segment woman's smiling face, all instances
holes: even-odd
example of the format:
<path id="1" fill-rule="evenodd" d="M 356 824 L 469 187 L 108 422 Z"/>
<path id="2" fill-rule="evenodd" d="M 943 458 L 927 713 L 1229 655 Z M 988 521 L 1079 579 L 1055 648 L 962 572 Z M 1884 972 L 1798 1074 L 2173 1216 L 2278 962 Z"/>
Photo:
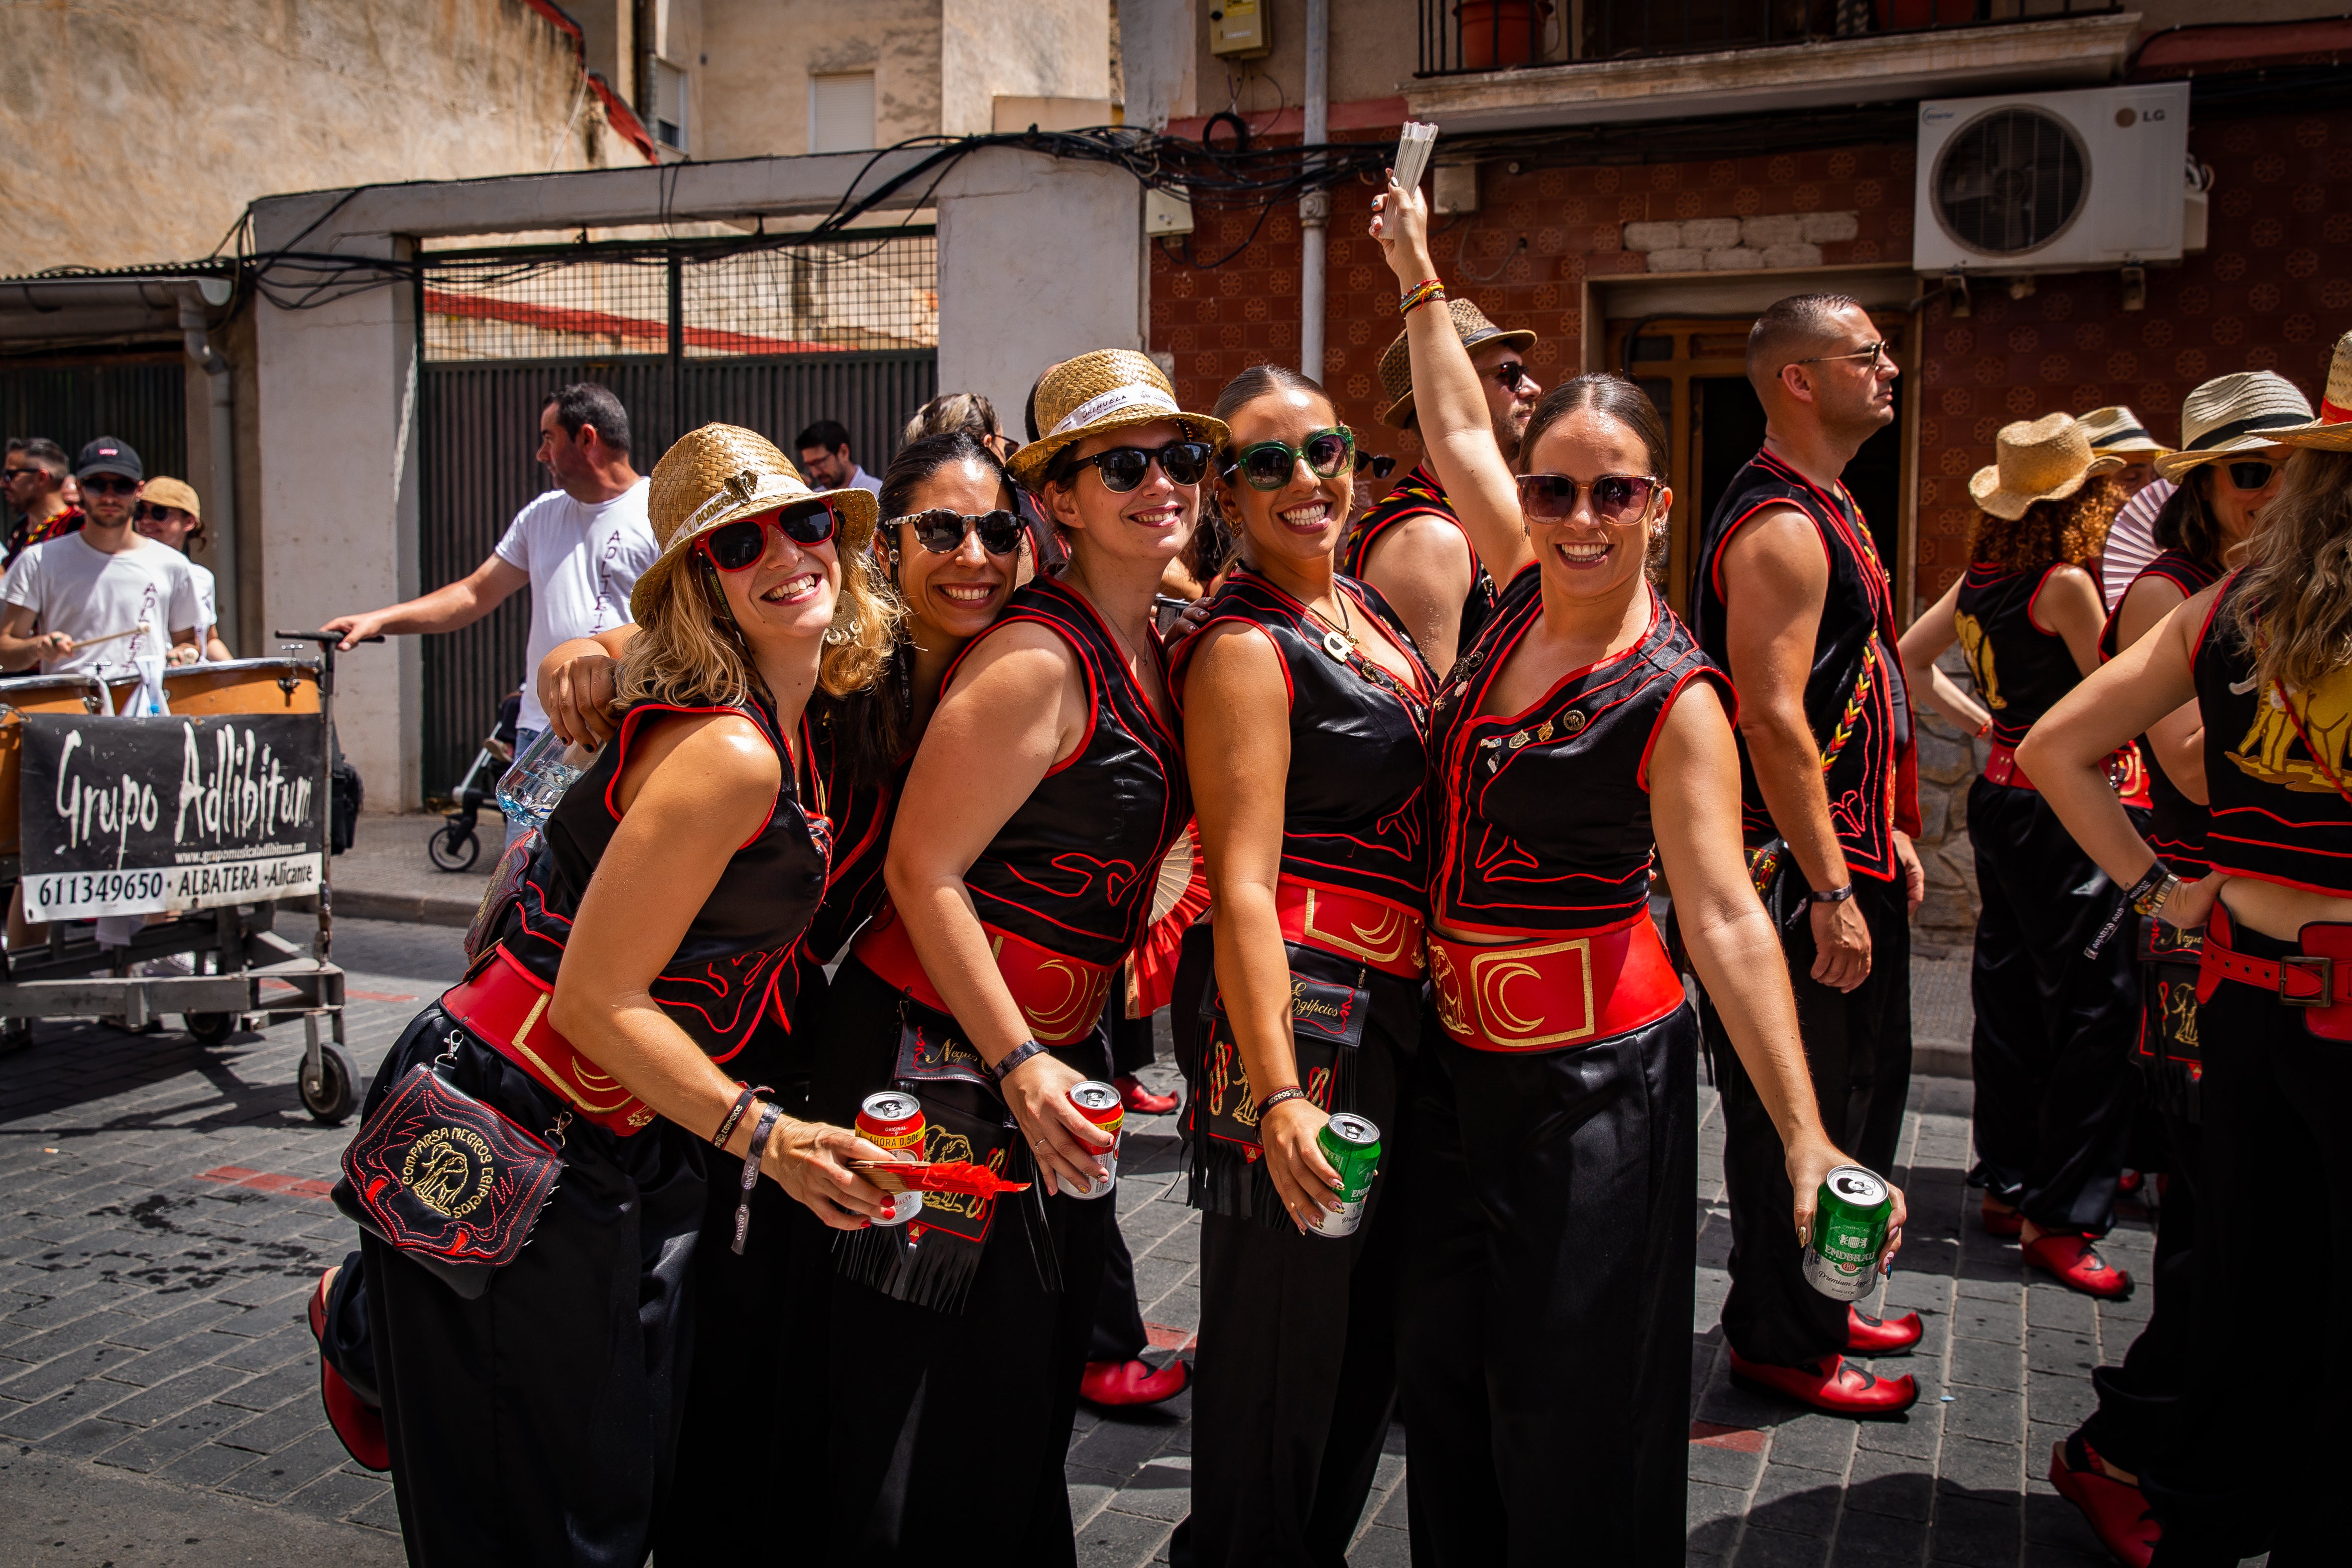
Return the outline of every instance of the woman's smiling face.
<path id="1" fill-rule="evenodd" d="M 1561 475 L 1577 482 L 1578 491 L 1572 510 L 1557 521 L 1527 517 L 1528 532 L 1549 584 L 1574 598 L 1600 597 L 1622 590 L 1628 579 L 1641 574 L 1646 566 L 1652 526 L 1671 509 L 1672 492 L 1658 483 L 1640 508 L 1615 522 L 1606 521 L 1595 508 L 1591 483 L 1609 475 L 1653 479 L 1651 458 L 1638 432 L 1597 407 L 1584 406 L 1568 412 L 1544 427 L 1527 454 L 1526 473 Z"/>
<path id="2" fill-rule="evenodd" d="M 755 516 L 761 527 L 763 554 L 748 569 L 716 573 L 730 608 L 747 638 L 821 637 L 832 625 L 840 582 L 836 536 L 813 545 L 803 545 L 786 536 L 773 511 Z"/>
<path id="3" fill-rule="evenodd" d="M 992 623 L 1012 592 L 1018 554 L 992 555 L 982 547 L 977 529 L 968 529 L 958 546 L 947 553 L 932 553 L 919 542 L 913 525 L 899 522 L 887 530 L 883 544 L 896 552 L 895 578 L 919 632 L 930 628 L 946 638 L 967 642 Z M 1009 487 L 998 473 L 976 460 L 949 462 L 915 488 L 907 503 L 909 514 L 938 509 L 971 517 L 1015 507 Z"/>
<path id="4" fill-rule="evenodd" d="M 1220 498 L 1226 518 L 1237 521 L 1252 561 L 1261 563 L 1270 559 L 1308 560 L 1329 557 L 1345 536 L 1349 524 L 1353 477 L 1351 464 L 1343 463 L 1338 474 L 1325 479 L 1294 458 L 1286 481 L 1275 490 L 1259 490 L 1237 471 L 1219 474 Z M 1231 461 L 1254 444 L 1276 441 L 1294 448 L 1305 447 L 1311 434 L 1338 427 L 1340 422 L 1328 398 L 1302 388 L 1279 386 L 1255 397 L 1234 411 L 1228 421 L 1231 444 L 1220 461 Z"/>

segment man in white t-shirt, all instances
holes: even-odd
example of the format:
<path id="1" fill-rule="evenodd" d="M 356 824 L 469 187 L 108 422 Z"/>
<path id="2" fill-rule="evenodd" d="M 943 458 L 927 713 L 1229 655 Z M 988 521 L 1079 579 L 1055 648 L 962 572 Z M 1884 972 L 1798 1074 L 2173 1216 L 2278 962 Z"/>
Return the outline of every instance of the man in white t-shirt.
<path id="1" fill-rule="evenodd" d="M 415 599 L 382 609 L 335 617 L 320 629 L 343 634 L 342 649 L 369 636 L 455 631 L 480 618 L 527 583 L 533 593 L 525 668 L 518 673 L 522 689 L 517 754 L 548 724 L 534 677 L 538 664 L 556 644 L 612 628 L 630 621 L 629 598 L 635 581 L 658 553 L 647 520 L 647 482 L 630 465 L 628 415 L 610 390 L 593 383 L 565 386 L 547 399 L 539 416 L 542 439 L 538 457 L 558 485 L 520 510 L 489 557 L 467 577 Z"/>
<path id="2" fill-rule="evenodd" d="M 20 554 L 0 583 L 0 669 L 17 674 L 38 664 L 45 673 L 143 670 L 160 685 L 162 664 L 194 661 L 204 613 L 184 556 L 134 532 L 131 522 L 144 476 L 140 458 L 126 442 L 102 436 L 84 447 L 76 467 L 86 517 L 81 530 L 36 544 Z"/>

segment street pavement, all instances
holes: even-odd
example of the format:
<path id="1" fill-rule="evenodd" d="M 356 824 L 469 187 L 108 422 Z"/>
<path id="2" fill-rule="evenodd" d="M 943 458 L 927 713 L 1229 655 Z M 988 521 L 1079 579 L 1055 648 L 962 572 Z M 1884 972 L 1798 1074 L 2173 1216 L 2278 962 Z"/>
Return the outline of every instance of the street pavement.
<path id="1" fill-rule="evenodd" d="M 33 1047 L 0 1060 L 0 1565 L 335 1562 L 347 1568 L 401 1561 L 390 1485 L 350 1462 L 323 1422 L 303 1304 L 319 1271 L 353 1246 L 353 1232 L 323 1196 L 351 1129 L 314 1124 L 295 1098 L 299 1026 L 237 1036 L 208 1051 L 177 1032 L 135 1037 L 91 1022 L 40 1024 Z M 1898 1170 L 1914 1217 L 1887 1304 L 1923 1312 L 1927 1336 L 1916 1353 L 1875 1364 L 1919 1377 L 1924 1397 L 1906 1419 L 1863 1425 L 1805 1413 L 1729 1386 L 1716 1312 L 1727 1285 L 1727 1224 L 1720 1195 L 1720 1122 L 1703 1087 L 1698 1302 L 1694 1322 L 1688 1561 L 1701 1564 L 1940 1564 L 2019 1568 L 2106 1562 L 2086 1528 L 2044 1479 L 2052 1443 L 2091 1408 L 2091 1366 L 2117 1360 L 2147 1313 L 2147 1297 L 2100 1306 L 2023 1274 L 2016 1248 L 1974 1228 L 1966 1082 L 1915 1078 Z M 1161 1561 L 1189 1489 L 1189 1394 L 1151 1410 L 1080 1415 L 1067 1469 L 1081 1563 L 1108 1568 Z M 1170 1120 L 1138 1122 L 1117 1199 L 1158 1362 L 1186 1352 L 1198 1327 L 1197 1239 Z M 369 1072 L 418 1005 L 459 973 L 456 930 L 344 918 L 334 954 L 352 973 L 351 1045 Z M 1394 1429 L 1349 1562 L 1368 1566 L 1408 1562 L 1402 1428 Z M 2152 1237 L 2136 1216 L 2111 1238 L 2110 1256 L 2137 1275 L 2148 1266 Z M 1965 1040 L 1966 1016 L 1921 1021 L 1922 1034 Z M 1922 973 L 1922 994 L 1966 1000 L 1949 975 Z M 306 920 L 281 926 L 307 941 Z"/>

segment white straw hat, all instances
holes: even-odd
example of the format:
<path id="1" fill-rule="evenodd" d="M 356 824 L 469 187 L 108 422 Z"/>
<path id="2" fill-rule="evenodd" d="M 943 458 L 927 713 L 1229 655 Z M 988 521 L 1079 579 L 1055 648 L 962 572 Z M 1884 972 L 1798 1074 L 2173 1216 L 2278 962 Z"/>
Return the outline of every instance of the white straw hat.
<path id="1" fill-rule="evenodd" d="M 2273 433 L 2273 439 L 2290 445 L 2336 451 L 2352 450 L 2352 332 L 2348 332 L 2336 344 L 2318 417 L 2307 425 L 2288 427 Z M 152 500 L 154 492 L 154 481 L 150 482 L 147 493 Z"/>
<path id="2" fill-rule="evenodd" d="M 1969 490 L 1981 510 L 2007 521 L 2018 521 L 2035 501 L 2063 499 L 2075 493 L 2091 477 L 2112 472 L 2123 466 L 2120 458 L 2095 456 L 2084 426 L 2067 414 L 2054 413 L 2032 421 L 2013 423 L 1999 430 L 1996 440 L 1997 462 L 1979 470 L 1969 480 Z"/>
<path id="3" fill-rule="evenodd" d="M 2147 431 L 2138 416 L 2126 405 L 2106 405 L 2076 416 L 2089 439 L 2093 451 L 2100 456 L 2115 456 L 2129 461 L 2159 457 L 2168 450 Z"/>
<path id="4" fill-rule="evenodd" d="M 2195 467 L 2224 459 L 2231 455 L 2279 444 L 2284 431 L 2308 426 L 2314 418 L 2308 401 L 2294 384 L 2273 372 L 2259 371 L 2224 375 L 2206 382 L 2190 392 L 2181 410 L 2182 443 L 2179 449 L 2157 459 L 2157 469 L 2163 479 L 2176 482 Z"/>

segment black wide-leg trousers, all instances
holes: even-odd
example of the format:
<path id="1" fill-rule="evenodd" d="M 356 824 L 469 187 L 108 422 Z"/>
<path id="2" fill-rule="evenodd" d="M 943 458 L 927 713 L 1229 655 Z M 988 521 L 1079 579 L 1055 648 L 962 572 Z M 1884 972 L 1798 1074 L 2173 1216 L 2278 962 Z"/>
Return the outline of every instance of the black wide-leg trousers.
<path id="1" fill-rule="evenodd" d="M 1811 977 L 1817 952 L 1808 913 L 1782 934 L 1801 1037 L 1822 1122 L 1829 1138 L 1860 1163 L 1882 1174 L 1890 1173 L 1899 1141 L 1912 1056 L 1908 919 L 1906 890 L 1900 878 L 1882 882 L 1856 877 L 1854 900 L 1866 923 L 1872 944 L 1872 971 L 1861 985 L 1844 994 Z M 1726 1127 L 1725 1175 L 1732 1233 L 1731 1284 L 1721 1316 L 1730 1347 L 1753 1363 L 1795 1366 L 1841 1352 L 1847 1342 L 1847 1303 L 1821 1294 L 1804 1279 L 1782 1142 L 1711 1001 L 1702 999 L 1701 1015 Z"/>
<path id="2" fill-rule="evenodd" d="M 2134 961 L 2136 922 L 2128 915 L 2095 958 L 2084 951 L 2118 907 L 2120 892 L 2075 842 L 2039 793 L 1979 779 L 1970 788 L 1968 810 L 1981 900 L 1972 964 L 1974 1137 L 1988 1190 L 2048 1232 L 2098 1235 L 2108 1231 L 2139 1089 L 2129 1059 L 2142 1008 Z"/>
<path id="3" fill-rule="evenodd" d="M 1687 1005 L 1647 1026 L 1575 1048 L 1512 1055 L 1465 1049 L 1425 1016 L 1416 1084 L 1405 1119 L 1410 1147 L 1400 1300 L 1399 1382 L 1407 1428 L 1410 1531 L 1417 1568 L 1526 1568 L 1680 1562 L 1684 1552 L 1696 1240 L 1696 1020 Z"/>

